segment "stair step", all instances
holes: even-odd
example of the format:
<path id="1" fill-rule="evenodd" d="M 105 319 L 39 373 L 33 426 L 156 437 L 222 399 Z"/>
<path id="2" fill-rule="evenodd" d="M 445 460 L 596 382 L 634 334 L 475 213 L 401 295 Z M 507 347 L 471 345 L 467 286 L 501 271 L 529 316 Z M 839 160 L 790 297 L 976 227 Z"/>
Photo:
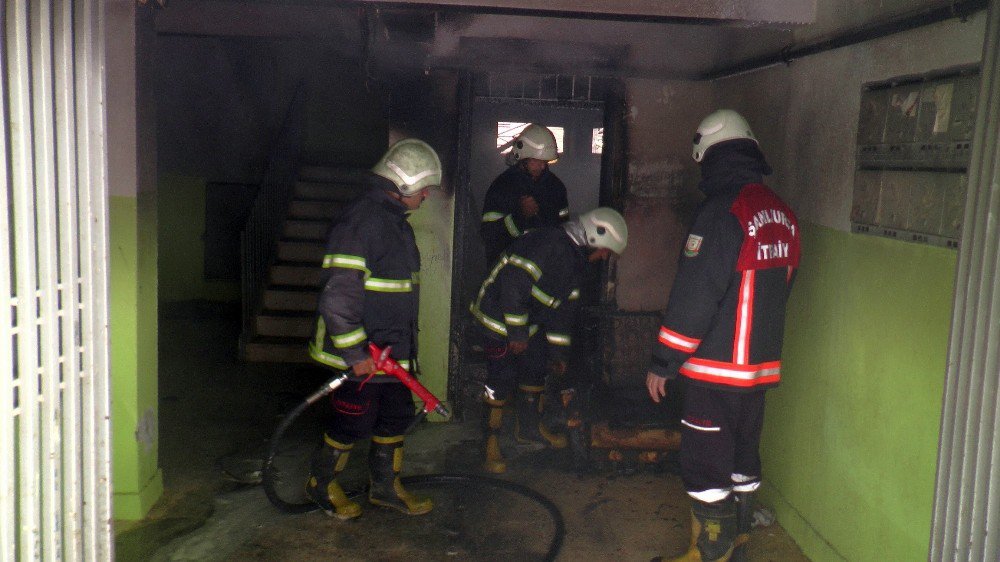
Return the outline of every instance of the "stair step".
<path id="1" fill-rule="evenodd" d="M 244 360 L 250 362 L 300 363 L 316 364 L 308 355 L 308 343 L 306 339 L 290 338 L 262 338 L 258 337 L 244 346 Z"/>
<path id="2" fill-rule="evenodd" d="M 264 308 L 273 310 L 284 311 L 291 311 L 312 312 L 316 310 L 318 298 L 318 290 L 304 290 L 299 288 L 289 287 L 271 287 L 266 290 L 264 294 L 263 303 Z"/>
<path id="3" fill-rule="evenodd" d="M 278 242 L 277 260 L 285 262 L 295 262 L 313 264 L 318 267 L 322 265 L 323 258 L 325 253 L 325 245 L 311 242 L 293 241 L 283 241 Z"/>
<path id="4" fill-rule="evenodd" d="M 271 266 L 270 271 L 270 280 L 272 284 L 280 285 L 293 286 L 320 287 L 324 282 L 326 278 L 325 272 L 320 266 L 289 264 L 276 264 Z"/>
<path id="5" fill-rule="evenodd" d="M 303 338 L 305 342 L 312 336 L 316 318 L 315 314 L 303 313 L 291 313 L 283 311 L 272 311 L 264 310 L 255 318 L 256 335 L 263 336 L 294 338 Z"/>
<path id="6" fill-rule="evenodd" d="M 329 220 L 313 220 L 289 219 L 284 222 L 282 234 L 283 238 L 289 239 L 325 241 L 330 224 Z"/>
<path id="7" fill-rule="evenodd" d="M 347 205 L 343 202 L 314 200 L 292 200 L 289 205 L 287 217 L 295 219 L 311 219 L 331 221 L 336 219 Z"/>
<path id="8" fill-rule="evenodd" d="M 334 201 L 342 203 L 350 202 L 364 192 L 365 186 L 356 184 L 344 183 L 335 183 L 308 181 L 299 181 L 295 183 L 294 198 L 298 200 L 311 200 Z"/>
<path id="9" fill-rule="evenodd" d="M 255 318 L 255 337 L 244 346 L 244 360 L 250 362 L 265 362 L 315 364 L 308 354 L 308 342 L 313 332 L 319 289 L 326 275 L 321 266 L 329 227 L 351 200 L 362 194 L 367 187 L 370 173 L 363 169 L 349 169 L 318 166 L 302 166 L 299 171 L 293 197 L 288 207 L 277 251 L 277 263 L 270 268 L 270 285 L 264 292 L 262 300 L 263 309 Z"/>

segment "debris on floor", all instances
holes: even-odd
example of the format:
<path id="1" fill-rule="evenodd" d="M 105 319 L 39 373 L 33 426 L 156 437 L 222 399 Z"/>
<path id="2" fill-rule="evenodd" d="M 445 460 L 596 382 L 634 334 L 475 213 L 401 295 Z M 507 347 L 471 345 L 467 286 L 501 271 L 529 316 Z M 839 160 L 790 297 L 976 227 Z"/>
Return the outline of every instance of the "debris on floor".
<path id="1" fill-rule="evenodd" d="M 341 522 L 318 511 L 289 516 L 270 505 L 258 484 L 267 440 L 284 414 L 294 406 L 294 397 L 307 395 L 326 379 L 326 372 L 290 372 L 279 366 L 250 366 L 237 363 L 233 348 L 238 327 L 233 317 L 201 304 L 194 311 L 174 307 L 161 318 L 160 464 L 164 474 L 165 493 L 144 522 L 116 525 L 116 559 L 123 562 L 374 560 L 543 560 L 555 531 L 552 518 L 534 502 L 511 492 L 466 485 L 409 487 L 434 499 L 436 508 L 424 516 L 409 516 L 373 506 L 361 497 L 363 513 L 359 520 Z M 632 471 L 616 471 L 596 466 L 581 472 L 568 451 L 517 447 L 512 440 L 503 443 L 509 461 L 504 480 L 532 488 L 556 505 L 565 523 L 565 535 L 557 560 L 647 561 L 656 556 L 680 553 L 689 541 L 689 501 L 670 462 L 639 462 Z M 479 419 L 471 414 L 468 422 L 422 422 L 408 438 L 404 476 L 437 473 L 477 474 L 481 460 Z M 321 433 L 322 412 L 311 411 L 292 427 L 276 463 L 281 472 L 281 493 L 301 501 L 307 460 Z M 798 562 L 807 560 L 764 507 L 757 509 L 749 558 L 754 561 Z M 360 443 L 343 475 L 346 487 L 361 489 L 367 481 L 365 444 Z"/>

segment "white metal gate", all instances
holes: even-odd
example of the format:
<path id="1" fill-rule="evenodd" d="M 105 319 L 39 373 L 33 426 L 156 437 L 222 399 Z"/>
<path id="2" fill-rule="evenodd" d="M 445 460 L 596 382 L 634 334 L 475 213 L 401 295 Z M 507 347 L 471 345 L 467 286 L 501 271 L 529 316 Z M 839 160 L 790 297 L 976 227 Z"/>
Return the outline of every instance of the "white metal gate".
<path id="1" fill-rule="evenodd" d="M 968 561 L 1000 561 L 1000 325 L 997 314 L 1000 309 L 1000 231 L 997 227 L 997 217 L 1000 213 L 1000 0 L 991 0 L 988 10 L 976 126 L 969 172 L 969 191 L 959 252 L 951 336 L 943 401 L 937 478 L 929 560 L 933 562 Z"/>
<path id="2" fill-rule="evenodd" d="M 0 48 L 3 126 L 0 166 L 0 231 L 5 233 L 0 253 L 0 333 L 0 560 L 111 560 L 111 534 L 108 318 L 107 204 L 104 90 L 103 2 L 99 0 L 3 0 Z"/>

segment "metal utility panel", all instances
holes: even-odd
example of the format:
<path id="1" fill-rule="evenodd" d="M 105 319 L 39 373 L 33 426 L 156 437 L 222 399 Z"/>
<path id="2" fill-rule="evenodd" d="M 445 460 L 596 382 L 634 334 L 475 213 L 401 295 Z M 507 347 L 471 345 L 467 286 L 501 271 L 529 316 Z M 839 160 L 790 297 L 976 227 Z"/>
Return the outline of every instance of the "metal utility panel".
<path id="1" fill-rule="evenodd" d="M 855 173 L 854 192 L 851 220 L 853 232 L 877 235 L 913 242 L 957 248 L 964 210 L 967 176 L 962 173 L 923 171 L 882 170 L 859 170 Z"/>
<path id="2" fill-rule="evenodd" d="M 966 173 L 969 163 L 979 84 L 979 77 L 972 68 L 945 74 L 928 75 L 868 85 L 862 94 L 857 137 L 857 161 L 851 219 L 853 232 L 879 235 L 914 242 L 957 247 L 965 199 Z"/>

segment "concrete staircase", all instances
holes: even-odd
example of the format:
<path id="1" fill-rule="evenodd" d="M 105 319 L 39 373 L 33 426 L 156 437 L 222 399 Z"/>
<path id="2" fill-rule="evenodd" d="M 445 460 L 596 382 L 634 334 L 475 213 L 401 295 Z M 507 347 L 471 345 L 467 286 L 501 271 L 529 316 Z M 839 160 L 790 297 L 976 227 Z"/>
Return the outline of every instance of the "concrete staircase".
<path id="1" fill-rule="evenodd" d="M 253 324 L 253 333 L 244 346 L 244 361 L 253 362 L 313 363 L 308 354 L 308 341 L 313 331 L 318 293 L 326 277 L 321 266 L 324 254 L 327 230 L 345 206 L 364 191 L 364 171 L 312 166 L 300 168 L 298 177 L 275 248 L 275 257 L 269 269 L 268 281 L 262 292 Z"/>

